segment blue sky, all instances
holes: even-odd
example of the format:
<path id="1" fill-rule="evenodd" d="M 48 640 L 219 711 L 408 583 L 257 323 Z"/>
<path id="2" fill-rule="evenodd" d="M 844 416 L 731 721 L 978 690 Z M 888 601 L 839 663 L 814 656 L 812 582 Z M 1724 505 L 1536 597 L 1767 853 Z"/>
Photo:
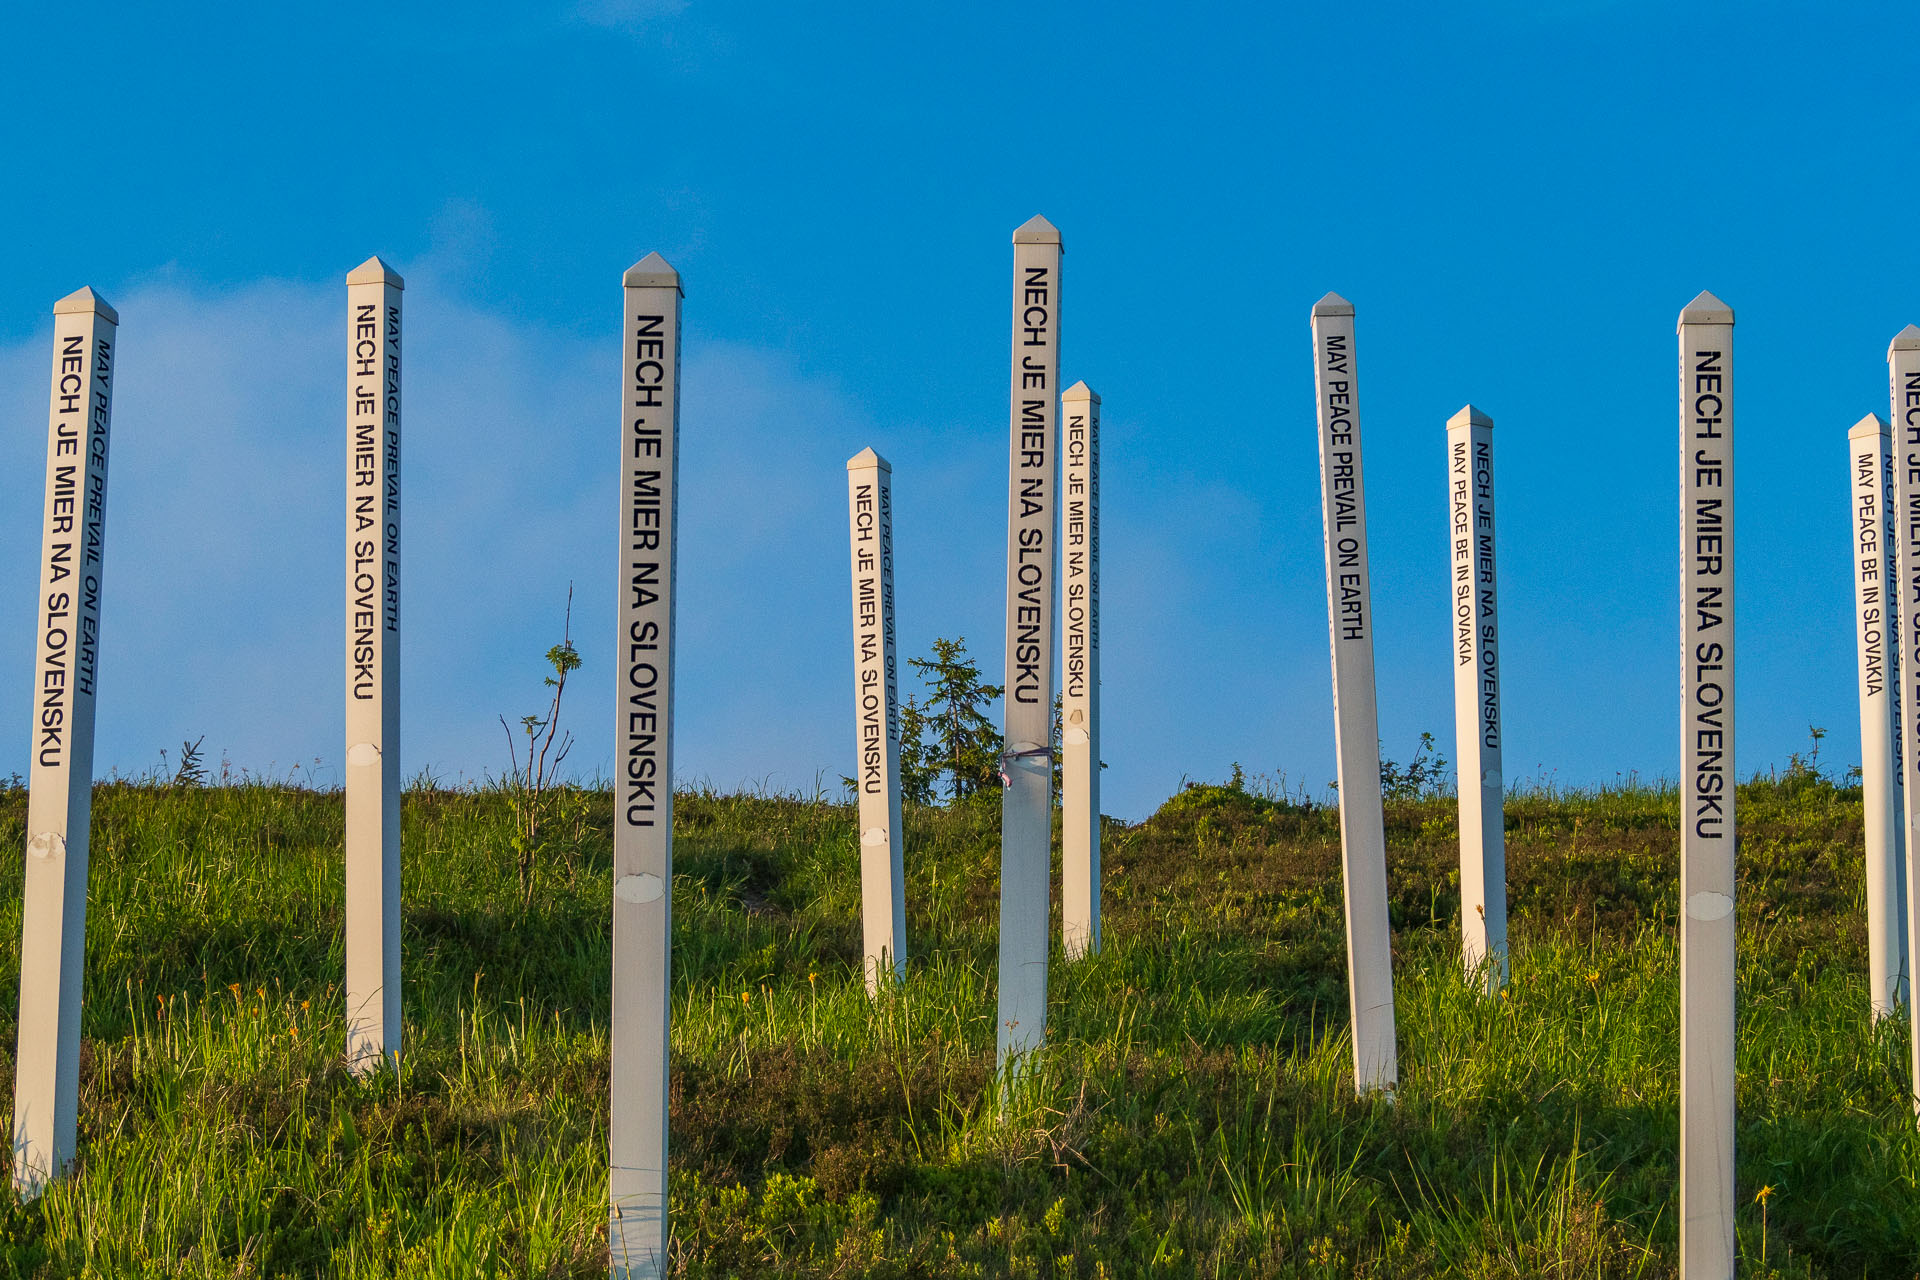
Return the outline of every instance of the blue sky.
<path id="1" fill-rule="evenodd" d="M 0 233 L 13 248 L 0 287 L 0 669 L 0 773 L 25 768 L 50 303 L 85 282 L 121 310 L 99 722 L 99 766 L 138 772 L 191 736 L 253 771 L 307 766 L 331 781 L 341 755 L 339 550 L 345 272 L 376 251 L 407 275 L 405 768 L 474 777 L 505 762 L 497 715 L 531 711 L 570 579 L 583 667 L 568 698 L 582 772 L 608 766 L 619 273 L 658 248 L 686 279 L 678 763 L 681 779 L 807 789 L 852 768 L 843 460 L 870 444 L 895 464 L 901 638 L 909 654 L 958 633 L 994 672 L 1000 664 L 1010 231 L 1038 211 L 1064 230 L 1063 373 L 1104 396 L 1105 807 L 1138 818 L 1187 778 L 1223 777 L 1235 760 L 1322 793 L 1334 770 L 1307 309 L 1330 288 L 1355 301 L 1373 555 L 1382 738 L 1404 760 L 1423 729 L 1451 742 L 1443 422 L 1469 400 L 1496 419 L 1509 777 L 1590 783 L 1677 767 L 1676 313 L 1702 287 L 1737 309 L 1740 770 L 1779 764 L 1824 726 L 1823 762 L 1857 762 L 1844 432 L 1886 401 L 1885 344 L 1920 312 L 1913 7 L 1508 2 L 1463 6 L 1066 6 L 842 7 L 589 0 L 571 5 L 388 6 L 374 23 L 262 5 L 191 23 L 162 8 L 17 9 L 0 22 Z"/>

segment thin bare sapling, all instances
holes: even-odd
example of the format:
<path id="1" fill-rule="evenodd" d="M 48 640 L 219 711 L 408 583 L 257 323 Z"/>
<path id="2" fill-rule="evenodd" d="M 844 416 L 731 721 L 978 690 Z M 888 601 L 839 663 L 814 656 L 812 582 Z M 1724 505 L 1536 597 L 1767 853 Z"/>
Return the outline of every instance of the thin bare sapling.
<path id="1" fill-rule="evenodd" d="M 573 735 L 560 729 L 561 706 L 569 673 L 580 668 L 581 660 L 570 640 L 570 624 L 573 587 L 570 582 L 561 644 L 549 648 L 545 657 L 553 672 L 543 682 L 553 692 L 545 716 L 526 715 L 519 722 L 528 742 L 524 763 L 519 755 L 516 735 L 503 716 L 499 717 L 509 745 L 510 767 L 504 786 L 515 817 L 513 845 L 517 861 L 518 885 L 523 906 L 531 902 L 538 853 L 541 847 L 542 827 L 553 802 L 561 767 L 573 744 Z"/>

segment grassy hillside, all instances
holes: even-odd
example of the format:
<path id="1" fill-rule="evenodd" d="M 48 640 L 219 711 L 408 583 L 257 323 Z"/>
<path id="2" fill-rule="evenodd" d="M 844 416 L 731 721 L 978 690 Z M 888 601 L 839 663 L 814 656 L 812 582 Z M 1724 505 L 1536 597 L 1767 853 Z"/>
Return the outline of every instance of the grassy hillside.
<path id="1" fill-rule="evenodd" d="M 1499 999 L 1475 997 L 1457 976 L 1457 877 L 1450 801 L 1388 806 L 1402 1084 L 1396 1101 L 1356 1100 L 1349 1085 L 1337 838 L 1332 814 L 1228 786 L 1179 794 L 1147 823 L 1108 830 L 1105 953 L 1056 974 L 1045 1064 L 1002 1112 L 991 1083 L 998 804 L 908 811 L 910 980 L 899 995 L 870 1004 L 859 983 L 855 829 L 849 807 L 779 798 L 683 795 L 677 843 L 672 1204 L 681 1273 L 691 1276 L 1670 1276 L 1676 1271 L 1676 814 L 1670 791 L 1519 796 L 1508 809 L 1515 980 Z M 97 794 L 78 1171 L 30 1207 L 0 1195 L 0 1273 L 27 1276 L 587 1276 L 603 1274 L 611 808 L 604 792 L 573 795 L 529 910 L 517 905 L 508 811 L 497 794 L 409 793 L 405 821 L 407 1055 L 401 1075 L 360 1083 L 342 1072 L 340 796 L 278 785 L 179 790 L 109 784 Z M 1739 1084 L 1743 1275 L 1920 1276 L 1920 1145 L 1905 1099 L 1904 1032 L 1868 1029 L 1858 794 L 1800 775 L 1743 791 Z M 22 858 L 0 860 L 0 1081 L 11 1099 Z M 24 795 L 0 795 L 0 847 L 23 848 Z"/>

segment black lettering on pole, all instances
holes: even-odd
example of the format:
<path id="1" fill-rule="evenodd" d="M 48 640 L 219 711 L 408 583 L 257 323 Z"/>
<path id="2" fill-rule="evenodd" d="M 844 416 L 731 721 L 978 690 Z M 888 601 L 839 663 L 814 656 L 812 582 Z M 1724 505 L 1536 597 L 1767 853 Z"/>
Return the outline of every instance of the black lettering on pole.
<path id="1" fill-rule="evenodd" d="M 663 766 L 662 683 L 666 674 L 661 650 L 669 617 L 667 601 L 672 505 L 666 462 L 672 416 L 653 412 L 668 408 L 665 393 L 668 375 L 677 361 L 669 346 L 666 314 L 635 316 L 630 336 L 627 439 L 626 514 L 622 565 L 627 597 L 623 604 L 636 614 L 627 624 L 622 667 L 626 708 L 623 725 L 622 820 L 630 827 L 650 828 L 659 824 L 671 784 Z"/>
<path id="2" fill-rule="evenodd" d="M 1688 478 L 1685 518 L 1690 548 L 1693 626 L 1689 655 L 1693 696 L 1689 766 L 1690 813 L 1694 834 L 1701 839 L 1728 840 L 1726 806 L 1732 790 L 1728 761 L 1731 745 L 1727 737 L 1728 688 L 1723 683 L 1730 653 L 1718 636 L 1730 617 L 1731 566 L 1728 557 L 1727 497 L 1707 495 L 1703 490 L 1728 488 L 1731 456 L 1726 425 L 1726 378 L 1722 351 L 1694 351 L 1691 368 L 1691 433 L 1694 444 L 1687 462 Z"/>
<path id="3" fill-rule="evenodd" d="M 1330 539 L 1338 572 L 1334 581 L 1336 626 L 1339 640 L 1366 640 L 1368 599 L 1363 562 L 1364 550 L 1359 532 L 1362 520 L 1358 453 L 1347 334 L 1328 333 L 1321 350 L 1327 441 L 1325 472 L 1331 511 Z"/>

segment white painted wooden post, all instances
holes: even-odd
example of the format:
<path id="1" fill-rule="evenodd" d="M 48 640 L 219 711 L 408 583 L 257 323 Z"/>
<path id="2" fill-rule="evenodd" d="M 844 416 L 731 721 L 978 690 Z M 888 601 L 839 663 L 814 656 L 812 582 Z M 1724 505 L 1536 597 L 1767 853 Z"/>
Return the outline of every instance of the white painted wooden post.
<path id="1" fill-rule="evenodd" d="M 401 993 L 400 709 L 401 337 L 403 279 L 375 256 L 348 274 L 348 399 L 346 456 L 345 571 L 346 646 L 345 701 L 346 1059 L 358 1074 L 397 1060 L 402 1046 Z"/>
<path id="2" fill-rule="evenodd" d="M 672 740 L 681 312 L 681 278 L 654 252 L 624 273 L 623 375 L 616 665 L 616 782 L 613 866 L 609 1234 L 612 1274 L 622 1280 L 657 1280 L 666 1273 L 670 1230 L 667 1195 L 669 1034 L 671 986 Z"/>
<path id="3" fill-rule="evenodd" d="M 35 1198 L 75 1155 L 94 733 L 112 383 L 118 314 L 86 287 L 55 303 L 43 545 L 35 609 L 37 654 L 34 672 L 18 1032 L 12 1136 L 12 1184 L 23 1198 Z"/>
<path id="4" fill-rule="evenodd" d="M 1079 381 L 1063 395 L 1062 608 L 1062 782 L 1063 950 L 1069 961 L 1100 950 L 1101 902 L 1100 760 L 1099 463 L 1100 397 Z"/>
<path id="5" fill-rule="evenodd" d="M 1045 218 L 1036 216 L 1014 233 L 1009 498 L 1005 663 L 1001 889 L 997 1061 L 1002 1068 L 1042 1045 L 1046 1030 L 1052 788 L 1052 647 L 1056 533 L 1055 492 L 1058 464 L 1058 396 L 1061 235 Z"/>
<path id="6" fill-rule="evenodd" d="M 1896 599 L 1920 599 L 1920 326 L 1909 325 L 1892 340 L 1888 351 L 1891 421 L 1895 452 L 1895 544 Z M 1895 660 L 1901 691 L 1897 714 L 1900 731 L 1899 763 L 1902 782 L 1907 903 L 1907 950 L 1911 963 L 1920 963 L 1920 609 L 1895 606 L 1895 614 L 1900 631 Z M 1910 1024 L 1910 1088 L 1916 1113 L 1920 1115 L 1920 1001 L 1910 990 L 1908 1004 Z"/>
<path id="7" fill-rule="evenodd" d="M 1397 1085 L 1397 1058 L 1373 650 L 1373 633 L 1352 304 L 1330 292 L 1312 308 L 1325 559 L 1328 600 L 1351 1018 L 1356 1090 L 1361 1093 Z"/>
<path id="8" fill-rule="evenodd" d="M 903 844 L 900 779 L 900 730 L 895 639 L 891 475 L 889 463 L 869 447 L 847 462 L 854 648 L 857 802 L 860 844 L 865 979 L 870 992 L 905 977 L 906 957 Z"/>
<path id="9" fill-rule="evenodd" d="M 1897 616 L 1892 489 L 1892 442 L 1888 424 L 1871 413 L 1849 430 L 1861 751 L 1871 1015 L 1874 1022 L 1892 1015 L 1905 996 L 1904 846 L 1900 778 L 1900 736 L 1898 707 Z"/>
<path id="10" fill-rule="evenodd" d="M 1506 981 L 1508 974 L 1501 714 L 1491 419 L 1469 404 L 1447 423 L 1450 519 L 1452 625 L 1458 791 L 1463 959 L 1467 975 L 1492 992 Z"/>
<path id="11" fill-rule="evenodd" d="M 1682 762 L 1680 967 L 1681 1273 L 1683 1280 L 1732 1280 L 1735 1256 L 1735 671 L 1732 309 L 1704 291 L 1682 311 L 1678 325 L 1680 372 L 1681 758 Z"/>

